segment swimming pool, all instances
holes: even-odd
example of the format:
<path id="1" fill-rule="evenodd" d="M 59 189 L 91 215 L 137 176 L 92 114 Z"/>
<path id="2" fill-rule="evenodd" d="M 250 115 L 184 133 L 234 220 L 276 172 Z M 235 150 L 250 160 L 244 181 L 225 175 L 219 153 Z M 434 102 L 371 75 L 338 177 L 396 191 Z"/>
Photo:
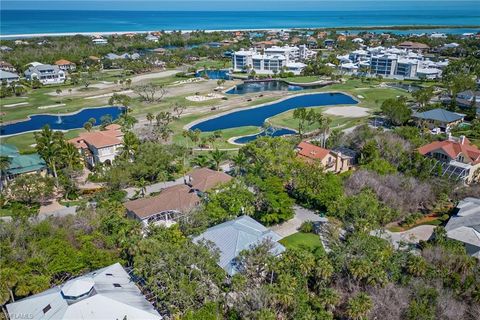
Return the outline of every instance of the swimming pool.
<path id="1" fill-rule="evenodd" d="M 82 128 L 85 123 L 91 118 L 95 119 L 97 125 L 100 125 L 102 116 L 110 115 L 114 121 L 116 119 L 126 110 L 122 107 L 112 106 L 107 107 L 89 108 L 83 109 L 77 113 L 69 114 L 59 114 L 55 115 L 51 114 L 43 114 L 31 115 L 28 120 L 13 123 L 0 126 L 0 136 L 14 135 L 26 132 L 41 130 L 44 126 L 48 124 L 52 130 L 66 130 Z"/>
<path id="2" fill-rule="evenodd" d="M 262 126 L 266 119 L 284 112 L 290 110 L 303 107 L 309 107 L 333 105 L 340 105 L 349 104 L 347 105 L 357 104 L 358 102 L 350 96 L 342 93 L 317 93 L 313 94 L 307 94 L 294 96 L 281 101 L 275 102 L 260 106 L 224 114 L 217 117 L 202 121 L 190 127 L 193 130 L 198 129 L 205 132 L 247 126 Z"/>
<path id="3" fill-rule="evenodd" d="M 197 71 L 195 74 L 196 77 L 205 77 L 205 75 L 206 75 L 208 79 L 212 79 L 217 80 L 217 79 L 230 80 L 231 78 L 231 76 L 229 70 L 203 70 L 201 71 Z"/>

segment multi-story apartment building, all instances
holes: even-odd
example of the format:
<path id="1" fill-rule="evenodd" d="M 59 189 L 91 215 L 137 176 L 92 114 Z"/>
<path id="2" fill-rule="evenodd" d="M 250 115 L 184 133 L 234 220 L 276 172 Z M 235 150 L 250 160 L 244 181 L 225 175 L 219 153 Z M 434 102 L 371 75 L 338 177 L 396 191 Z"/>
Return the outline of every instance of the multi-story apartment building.
<path id="1" fill-rule="evenodd" d="M 304 44 L 300 46 L 286 46 L 282 47 L 274 46 L 270 48 L 266 48 L 262 54 L 255 49 L 237 51 L 232 54 L 233 69 L 238 72 L 240 71 L 253 70 L 258 73 L 262 73 L 269 74 L 281 71 L 285 69 L 296 74 L 300 74 L 300 73 L 306 65 L 301 62 L 312 58 L 316 55 L 316 52 L 308 49 Z"/>

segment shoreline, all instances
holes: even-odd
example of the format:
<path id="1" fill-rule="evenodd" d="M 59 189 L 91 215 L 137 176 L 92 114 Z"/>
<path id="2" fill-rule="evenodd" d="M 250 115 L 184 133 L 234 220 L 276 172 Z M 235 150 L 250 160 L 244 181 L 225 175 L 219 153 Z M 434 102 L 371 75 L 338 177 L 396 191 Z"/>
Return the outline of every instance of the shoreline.
<path id="1" fill-rule="evenodd" d="M 378 26 L 348 26 L 326 27 L 319 26 L 317 27 L 281 28 L 251 28 L 229 29 L 206 29 L 202 31 L 211 33 L 211 32 L 260 31 L 278 31 L 307 30 L 346 30 L 366 30 L 364 31 L 380 29 L 391 30 L 402 30 L 406 31 L 410 30 L 433 29 L 441 29 L 445 28 L 454 29 L 463 29 L 465 28 L 480 29 L 480 25 L 380 25 Z M 7 40 L 12 40 L 20 38 L 54 37 L 82 35 L 84 36 L 101 35 L 110 36 L 108 35 L 140 34 L 145 34 L 153 32 L 157 32 L 160 30 L 135 30 L 133 31 L 106 31 L 62 32 L 29 33 L 19 34 L 0 34 L 0 39 Z M 197 30 L 181 30 L 183 33 L 190 33 Z M 165 30 L 166 33 L 171 33 L 175 30 Z"/>

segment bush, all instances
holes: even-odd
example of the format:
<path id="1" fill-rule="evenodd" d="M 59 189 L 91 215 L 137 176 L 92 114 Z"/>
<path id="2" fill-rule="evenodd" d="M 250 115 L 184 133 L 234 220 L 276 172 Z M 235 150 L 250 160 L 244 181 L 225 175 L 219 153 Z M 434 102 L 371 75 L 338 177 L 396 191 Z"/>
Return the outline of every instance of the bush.
<path id="1" fill-rule="evenodd" d="M 410 215 L 404 218 L 404 219 L 401 223 L 402 226 L 409 226 L 414 225 L 417 221 L 423 217 L 423 215 L 419 213 L 414 213 Z"/>
<path id="2" fill-rule="evenodd" d="M 306 233 L 313 233 L 314 229 L 314 225 L 312 221 L 306 221 L 304 222 L 303 222 L 299 229 L 301 232 Z"/>

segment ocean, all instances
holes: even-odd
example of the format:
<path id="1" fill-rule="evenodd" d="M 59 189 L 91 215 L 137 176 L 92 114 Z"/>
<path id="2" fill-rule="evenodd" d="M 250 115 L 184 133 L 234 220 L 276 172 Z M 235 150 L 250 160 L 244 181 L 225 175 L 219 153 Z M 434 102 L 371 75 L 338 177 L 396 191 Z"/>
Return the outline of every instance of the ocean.
<path id="1" fill-rule="evenodd" d="M 480 31 L 480 1 L 451 1 L 452 6 L 439 5 L 429 0 L 430 6 L 415 6 L 415 2 L 405 1 L 405 7 L 388 10 L 382 7 L 378 8 L 370 6 L 356 10 L 330 8 L 329 10 L 303 11 L 139 11 L 93 10 L 86 11 L 72 10 L 1 10 L 0 15 L 0 35 L 38 34 L 55 33 L 144 31 L 161 30 L 228 30 L 251 29 L 271 29 L 337 27 L 409 26 L 413 25 L 428 31 L 428 26 L 475 26 L 474 28 L 444 29 L 443 32 L 459 33 Z M 417 1 L 421 3 L 426 1 Z"/>

